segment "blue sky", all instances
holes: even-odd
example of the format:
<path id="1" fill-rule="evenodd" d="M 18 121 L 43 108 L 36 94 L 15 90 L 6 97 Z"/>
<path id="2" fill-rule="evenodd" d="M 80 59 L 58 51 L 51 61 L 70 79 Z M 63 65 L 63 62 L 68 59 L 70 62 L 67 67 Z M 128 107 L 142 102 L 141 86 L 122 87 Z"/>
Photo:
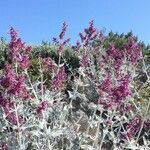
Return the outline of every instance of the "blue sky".
<path id="1" fill-rule="evenodd" d="M 39 43 L 43 40 L 51 41 L 52 37 L 54 37 L 58 35 L 61 28 L 62 21 L 66 21 L 69 25 L 66 37 L 71 37 L 71 41 L 74 43 L 78 38 L 78 33 L 88 26 L 89 20 L 94 20 L 95 26 L 99 29 L 107 28 L 106 29 L 107 32 L 111 30 L 114 32 L 125 33 L 132 30 L 134 34 L 138 36 L 140 41 L 141 40 L 146 43 L 150 43 L 150 0 L 0 0 L 0 36 L 9 39 L 8 33 L 10 26 L 15 27 L 24 41 L 28 43 Z"/>

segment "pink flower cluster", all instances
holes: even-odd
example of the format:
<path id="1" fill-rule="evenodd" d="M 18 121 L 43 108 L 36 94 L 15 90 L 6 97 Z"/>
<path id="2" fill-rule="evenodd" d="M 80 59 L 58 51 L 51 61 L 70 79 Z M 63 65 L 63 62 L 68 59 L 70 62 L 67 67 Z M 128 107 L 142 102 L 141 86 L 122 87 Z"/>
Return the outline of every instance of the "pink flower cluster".
<path id="1" fill-rule="evenodd" d="M 63 66 L 59 68 L 59 71 L 51 82 L 51 89 L 53 90 L 57 90 L 62 88 L 63 84 L 65 81 L 67 76 L 65 72 L 65 67 Z"/>
<path id="2" fill-rule="evenodd" d="M 140 58 L 141 52 L 141 48 L 139 44 L 137 42 L 134 37 L 131 36 L 125 44 L 124 44 L 122 49 L 116 48 L 115 44 L 114 43 L 110 43 L 109 48 L 105 50 L 101 51 L 102 45 L 105 39 L 104 35 L 102 33 L 97 31 L 94 26 L 93 21 L 91 21 L 89 27 L 84 29 L 84 33 L 80 33 L 79 35 L 81 40 L 81 45 L 79 46 L 84 48 L 83 49 L 80 53 L 81 57 L 80 62 L 80 66 L 83 67 L 86 74 L 95 83 L 99 95 L 99 99 L 98 102 L 105 108 L 114 108 L 122 114 L 127 113 L 131 111 L 132 107 L 130 103 L 126 101 L 128 97 L 131 96 L 131 89 L 130 85 L 132 77 L 131 75 L 130 77 L 130 72 L 124 71 L 122 67 L 123 65 L 127 65 L 127 61 L 134 66 L 134 64 L 135 66 Z M 86 69 L 92 65 L 90 64 L 95 65 L 96 72 L 97 71 L 103 72 L 103 76 L 102 79 L 101 79 L 95 75 L 93 77 L 90 69 Z M 95 41 L 100 42 L 95 46 L 93 46 L 93 42 L 97 42 Z M 91 61 L 95 61 L 93 62 L 91 64 Z M 96 78 L 100 80 L 95 80 Z"/>
<path id="3" fill-rule="evenodd" d="M 117 104 L 120 104 L 128 95 L 129 97 L 130 92 L 129 83 L 129 76 L 125 75 L 127 76 L 122 77 L 119 82 L 117 86 L 113 88 L 112 87 L 111 94 L 113 98 L 113 102 Z"/>
<path id="4" fill-rule="evenodd" d="M 14 71 L 11 65 L 7 64 L 5 69 L 5 73 L 3 77 L 2 76 L 1 81 L 0 83 L 3 88 L 7 94 L 17 96 L 15 97 L 20 98 L 24 99 L 28 98 L 28 94 L 25 83 L 25 76 L 24 78 L 23 74 L 16 75 L 14 72 Z"/>
<path id="5" fill-rule="evenodd" d="M 131 120 L 128 124 L 126 128 L 126 132 L 125 135 L 130 139 L 132 139 L 134 136 L 135 138 L 135 136 L 138 132 L 141 126 L 141 124 L 142 122 L 140 117 L 137 116 Z"/>
<path id="6" fill-rule="evenodd" d="M 131 60 L 132 64 L 136 65 L 138 61 L 141 57 L 141 47 L 136 41 L 134 37 L 130 37 L 128 41 L 125 45 L 124 48 L 125 46 L 125 51 L 126 55 L 130 62 Z"/>
<path id="7" fill-rule="evenodd" d="M 99 100 L 99 104 L 103 105 L 104 108 L 112 108 L 110 107 L 114 106 L 120 110 L 121 106 L 123 106 L 124 102 L 126 99 L 130 94 L 129 82 L 130 80 L 129 81 L 129 76 L 124 76 L 118 80 L 116 85 L 112 83 L 112 79 L 111 75 L 108 75 L 102 82 L 98 87 L 99 96 L 100 96 Z M 124 106 L 124 110 L 130 110 L 126 107 L 128 106 Z"/>
<path id="8" fill-rule="evenodd" d="M 119 71 L 119 70 L 123 63 L 124 58 L 124 54 L 122 50 L 116 49 L 114 45 L 112 43 L 109 48 L 106 52 L 106 58 L 108 61 L 112 61 L 112 65 L 113 65 L 115 70 L 118 71 Z"/>
<path id="9" fill-rule="evenodd" d="M 23 73 L 19 73 L 18 71 L 18 67 L 20 67 L 19 69 L 28 69 L 29 65 L 29 53 L 31 49 L 30 45 L 26 47 L 24 43 L 22 42 L 20 38 L 17 37 L 17 35 L 16 31 L 12 28 L 10 30 L 11 40 L 9 44 L 9 54 L 10 58 L 12 61 L 12 63 L 6 63 L 3 75 L 0 80 L 0 88 L 2 91 L 2 92 L 0 100 L 0 106 L 2 107 L 7 120 L 12 124 L 15 125 L 17 125 L 18 121 L 20 123 L 22 122 L 22 118 L 19 114 L 18 117 L 15 112 L 13 110 L 15 109 L 14 104 L 18 103 L 17 102 L 17 99 L 25 100 L 29 98 L 29 93 L 26 87 L 26 83 L 24 74 Z"/>
<path id="10" fill-rule="evenodd" d="M 16 116 L 15 112 L 12 112 L 12 111 L 14 108 L 15 101 L 13 101 L 6 99 L 5 98 L 1 96 L 0 99 L 0 106 L 2 107 L 5 114 L 6 118 L 11 124 L 16 125 L 17 125 L 17 120 L 18 120 L 20 124 L 22 121 L 22 120 L 21 116 Z"/>
<path id="11" fill-rule="evenodd" d="M 28 69 L 29 67 L 29 53 L 31 50 L 31 46 L 25 46 L 25 43 L 22 42 L 21 38 L 18 38 L 17 32 L 14 30 L 15 29 L 11 27 L 10 31 L 11 39 L 11 40 L 9 44 L 9 51 L 10 49 L 9 53 L 10 59 L 14 62 L 18 63 L 19 67 L 24 70 L 24 69 Z"/>
<path id="12" fill-rule="evenodd" d="M 84 29 L 84 33 L 86 34 L 80 33 L 79 34 L 81 41 L 86 48 L 90 43 L 91 45 L 91 40 L 92 42 L 95 38 L 96 40 L 96 38 L 98 35 L 98 33 L 95 27 L 94 28 L 94 23 L 95 22 L 91 21 L 89 27 Z"/>
<path id="13" fill-rule="evenodd" d="M 132 94 L 131 89 L 131 83 L 132 77 L 128 69 L 124 69 L 122 66 L 126 65 L 126 63 L 130 65 L 135 66 L 139 60 L 141 56 L 141 48 L 136 41 L 134 37 L 130 37 L 128 41 L 124 46 L 122 50 L 116 48 L 114 43 L 111 43 L 108 48 L 104 50 L 104 46 L 102 42 L 105 40 L 102 32 L 98 32 L 94 26 L 93 21 L 91 21 L 89 27 L 84 29 L 84 33 L 80 33 L 81 43 L 77 42 L 76 46 L 73 47 L 76 56 L 80 57 L 80 66 L 83 70 L 85 74 L 84 79 L 82 75 L 79 76 L 83 84 L 88 80 L 95 86 L 93 92 L 96 88 L 98 95 L 98 105 L 102 106 L 106 112 L 109 111 L 115 113 L 113 116 L 109 116 L 109 112 L 108 113 L 108 117 L 105 118 L 103 123 L 107 126 L 113 126 L 115 115 L 119 116 L 123 115 L 128 117 L 131 110 L 132 112 L 133 106 L 131 102 L 130 104 L 129 98 Z M 12 63 L 6 64 L 3 75 L 0 79 L 0 107 L 4 114 L 5 118 L 11 125 L 18 126 L 18 123 L 22 125 L 24 116 L 15 113 L 16 106 L 18 105 L 20 101 L 26 104 L 27 101 L 30 97 L 29 91 L 27 90 L 28 84 L 24 75 L 21 71 L 29 69 L 30 60 L 29 59 L 29 54 L 31 50 L 31 46 L 26 46 L 18 36 L 15 30 L 12 27 L 10 30 L 11 40 L 9 44 L 9 52 Z M 61 66 L 54 63 L 54 61 L 50 58 L 38 58 L 42 60 L 42 65 L 43 73 L 50 73 L 51 77 L 49 90 L 53 93 L 54 92 L 62 92 L 66 81 L 68 79 L 65 70 L 65 65 Z M 122 135 L 130 140 L 136 136 L 141 126 L 142 122 L 142 118 L 137 116 L 132 119 L 128 118 L 129 122 L 126 120 L 127 125 L 123 134 Z M 67 27 L 67 23 L 63 23 L 62 30 L 60 34 L 58 39 L 54 38 L 53 40 L 56 45 L 60 63 L 62 60 L 64 46 L 69 42 L 69 39 L 65 40 L 64 39 Z M 42 100 L 34 109 L 35 115 L 39 116 L 43 114 L 48 108 L 48 100 Z M 44 82 L 40 82 L 40 86 L 37 86 L 36 90 L 34 90 L 34 86 L 30 83 L 31 88 L 28 88 L 33 90 L 33 97 L 40 98 L 36 94 L 44 94 L 45 90 L 48 86 Z M 149 129 L 150 123 L 145 121 L 144 126 L 145 130 Z M 3 144 L 0 145 L 2 150 L 7 150 L 7 145 Z M 95 41 L 98 41 L 97 45 L 93 46 Z M 41 76 L 41 81 L 45 80 Z M 119 129 L 118 135 L 122 131 Z M 77 88 L 78 92 L 81 91 Z M 73 83 L 74 81 L 70 82 Z"/>
<path id="14" fill-rule="evenodd" d="M 59 55 L 60 54 L 63 52 L 64 47 L 68 42 L 69 44 L 70 38 L 66 39 L 64 39 L 64 38 L 68 25 L 64 22 L 62 26 L 62 29 L 59 35 L 59 38 L 58 39 L 54 37 L 53 40 L 54 44 L 58 46 L 58 51 L 57 49 Z"/>

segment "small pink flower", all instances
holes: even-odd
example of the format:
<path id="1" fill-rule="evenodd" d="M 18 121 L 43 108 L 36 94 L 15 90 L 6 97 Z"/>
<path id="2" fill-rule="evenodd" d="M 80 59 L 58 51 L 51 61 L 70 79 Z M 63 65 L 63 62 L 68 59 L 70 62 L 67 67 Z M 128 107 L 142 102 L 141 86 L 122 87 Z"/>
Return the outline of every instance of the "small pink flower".
<path id="1" fill-rule="evenodd" d="M 28 55 L 24 55 L 21 57 L 20 64 L 21 69 L 24 69 L 22 70 L 27 69 L 29 68 L 29 56 Z"/>
<path id="2" fill-rule="evenodd" d="M 62 28 L 62 30 L 59 36 L 60 39 L 62 40 L 64 38 L 66 30 L 67 30 L 67 26 L 68 26 L 64 21 Z"/>
<path id="3" fill-rule="evenodd" d="M 89 55 L 87 53 L 83 53 L 82 56 L 81 61 L 80 59 L 80 64 L 82 68 L 83 66 L 86 70 L 87 67 L 89 67 L 90 61 Z"/>
<path id="4" fill-rule="evenodd" d="M 8 147 L 6 143 L 2 143 L 0 146 L 0 150 L 8 150 Z"/>
<path id="5" fill-rule="evenodd" d="M 62 45 L 66 45 L 68 42 L 69 44 L 70 38 L 69 38 L 65 40 Z"/>
<path id="6" fill-rule="evenodd" d="M 115 71 L 119 71 L 119 70 L 123 63 L 124 57 L 124 52 L 120 50 L 115 48 L 114 44 L 111 44 L 109 48 L 106 52 L 106 56 L 107 60 L 112 60 L 112 62 L 114 66 L 114 68 L 117 70 Z"/>
<path id="7" fill-rule="evenodd" d="M 57 75 L 55 77 L 51 82 L 51 86 L 52 90 L 57 90 L 62 87 L 64 82 L 65 82 L 67 76 L 65 72 L 65 68 L 63 65 L 62 68 L 61 66 Z"/>
<path id="8" fill-rule="evenodd" d="M 38 106 L 36 110 L 37 114 L 42 114 L 43 111 L 47 109 L 48 105 L 48 101 L 44 100 L 46 101 L 42 101 Z"/>
<path id="9" fill-rule="evenodd" d="M 100 86 L 98 86 L 98 90 L 102 92 L 110 92 L 112 88 L 111 82 L 112 78 L 111 75 L 107 75 L 107 76 L 102 82 Z M 100 95 L 101 95 L 101 94 L 100 93 Z"/>
<path id="10" fill-rule="evenodd" d="M 81 42 L 84 42 L 86 38 L 87 37 L 83 37 L 85 36 L 81 33 L 79 33 L 80 39 L 81 37 Z"/>
<path id="11" fill-rule="evenodd" d="M 1 80 L 1 83 L 0 83 L 3 87 L 8 89 L 8 90 L 15 85 L 13 84 L 16 84 L 17 80 L 16 82 L 16 77 L 11 65 L 7 64 L 5 68 L 5 73 Z"/>
<path id="12" fill-rule="evenodd" d="M 99 98 L 98 103 L 98 104 L 102 105 L 104 109 L 107 109 L 110 108 L 108 109 L 112 108 L 113 103 L 112 103 L 110 98 Z"/>
<path id="13" fill-rule="evenodd" d="M 140 117 L 136 116 L 138 117 L 136 117 L 131 120 L 130 121 L 126 127 L 126 137 L 127 135 L 129 139 L 135 138 L 134 137 L 138 132 L 141 126 L 142 121 Z"/>
<path id="14" fill-rule="evenodd" d="M 25 83 L 25 77 L 23 75 L 19 75 L 17 78 L 17 82 L 15 88 L 14 87 L 14 92 L 17 97 L 23 98 L 27 98 L 28 96 L 28 94 Z"/>
<path id="15" fill-rule="evenodd" d="M 30 54 L 30 53 L 32 49 L 32 47 L 30 46 L 26 46 L 25 48 L 25 52 L 26 54 Z"/>
<path id="16" fill-rule="evenodd" d="M 107 120 L 105 122 L 106 125 L 111 126 L 113 123 L 111 119 L 109 118 L 107 118 Z"/>
<path id="17" fill-rule="evenodd" d="M 44 58 L 43 60 L 44 68 L 45 70 L 51 72 L 54 66 L 53 64 L 53 60 L 49 57 L 48 58 Z"/>
<path id="18" fill-rule="evenodd" d="M 129 60 L 130 61 L 131 61 L 133 65 L 136 65 L 138 61 L 141 57 L 141 47 L 136 41 L 134 37 L 130 37 L 128 41 L 125 45 L 125 47 L 124 45 L 125 49 L 126 55 Z"/>

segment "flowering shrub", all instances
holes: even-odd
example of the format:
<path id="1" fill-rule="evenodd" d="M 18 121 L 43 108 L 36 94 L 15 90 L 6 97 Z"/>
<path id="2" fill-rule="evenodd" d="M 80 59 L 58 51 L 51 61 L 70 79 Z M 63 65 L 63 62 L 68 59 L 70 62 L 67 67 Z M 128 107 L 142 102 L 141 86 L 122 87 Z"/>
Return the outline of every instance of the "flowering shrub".
<path id="1" fill-rule="evenodd" d="M 147 78 L 143 86 L 149 85 L 149 76 L 142 52 L 142 48 L 133 35 L 130 36 L 120 49 L 112 41 L 106 49 L 105 45 L 105 35 L 94 27 L 93 21 L 91 21 L 88 28 L 85 28 L 83 33 L 79 33 L 80 39 L 75 46 L 72 46 L 71 52 L 79 61 L 78 67 L 72 68 L 66 59 L 64 50 L 70 39 L 64 39 L 68 24 L 64 23 L 58 39 L 54 38 L 53 40 L 58 58 L 58 60 L 48 57 L 44 58 L 39 55 L 35 62 L 38 76 L 34 81 L 31 76 L 31 71 L 33 60 L 30 55 L 33 49 L 22 42 L 14 28 L 10 29 L 11 40 L 8 45 L 9 61 L 5 62 L 5 67 L 0 79 L 0 124 L 1 128 L 0 133 L 0 148 L 3 150 L 15 149 L 19 150 L 40 149 L 46 150 L 55 149 L 66 149 L 70 150 L 85 149 L 93 150 L 104 149 L 146 149 L 150 148 L 150 137 L 149 130 L 150 123 L 148 119 L 150 100 L 147 96 L 147 100 L 145 112 L 142 111 L 142 105 L 137 101 L 143 97 L 137 92 L 135 79 L 137 76 L 137 69 L 140 62 L 142 62 L 142 68 Z M 70 83 L 70 88 L 66 88 L 68 83 Z"/>

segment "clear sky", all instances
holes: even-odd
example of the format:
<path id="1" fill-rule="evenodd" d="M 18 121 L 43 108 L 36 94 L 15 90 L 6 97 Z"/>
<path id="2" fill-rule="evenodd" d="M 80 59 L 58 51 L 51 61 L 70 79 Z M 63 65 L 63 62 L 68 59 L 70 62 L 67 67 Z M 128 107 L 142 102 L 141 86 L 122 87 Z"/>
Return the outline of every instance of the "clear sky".
<path id="1" fill-rule="evenodd" d="M 94 20 L 95 26 L 99 29 L 107 28 L 106 29 L 107 32 L 111 30 L 114 32 L 125 33 L 132 30 L 134 34 L 138 36 L 140 41 L 141 40 L 146 43 L 150 43 L 150 0 L 0 0 L 0 37 L 8 38 L 8 33 L 10 26 L 15 27 L 24 41 L 28 43 L 39 43 L 43 40 L 51 41 L 52 37 L 57 36 L 61 28 L 62 21 L 66 21 L 69 25 L 66 37 L 71 37 L 73 43 L 78 39 L 78 33 L 88 26 L 89 20 Z"/>

